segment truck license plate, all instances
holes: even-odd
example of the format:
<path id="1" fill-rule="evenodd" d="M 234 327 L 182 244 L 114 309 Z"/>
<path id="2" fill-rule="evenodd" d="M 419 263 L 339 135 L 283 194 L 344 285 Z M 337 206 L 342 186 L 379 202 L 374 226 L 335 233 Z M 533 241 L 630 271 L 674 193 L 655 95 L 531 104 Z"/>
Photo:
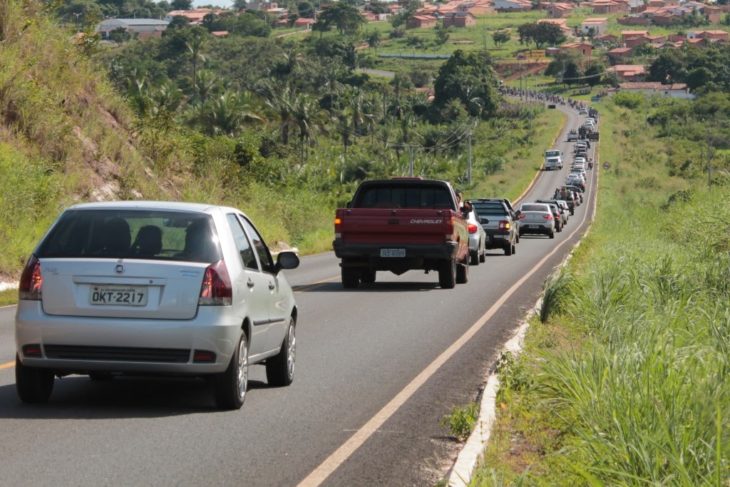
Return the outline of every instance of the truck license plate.
<path id="1" fill-rule="evenodd" d="M 90 291 L 90 304 L 95 305 L 138 306 L 145 306 L 147 303 L 147 287 L 115 286 L 93 286 Z"/>
<path id="2" fill-rule="evenodd" d="M 400 248 L 385 248 L 380 250 L 380 257 L 387 258 L 401 258 L 406 256 L 406 249 Z"/>

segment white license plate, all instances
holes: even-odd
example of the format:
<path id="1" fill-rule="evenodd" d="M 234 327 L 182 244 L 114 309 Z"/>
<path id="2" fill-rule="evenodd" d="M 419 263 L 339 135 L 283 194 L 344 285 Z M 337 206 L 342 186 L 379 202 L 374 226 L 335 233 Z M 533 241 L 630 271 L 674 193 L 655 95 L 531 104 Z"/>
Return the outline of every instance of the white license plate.
<path id="1" fill-rule="evenodd" d="M 135 306 L 145 306 L 147 303 L 147 287 L 117 286 L 93 286 L 90 291 L 90 304 L 95 305 Z"/>
<path id="2" fill-rule="evenodd" d="M 400 248 L 390 249 L 386 248 L 384 249 L 380 249 L 380 257 L 389 258 L 401 258 L 406 256 L 406 249 Z"/>

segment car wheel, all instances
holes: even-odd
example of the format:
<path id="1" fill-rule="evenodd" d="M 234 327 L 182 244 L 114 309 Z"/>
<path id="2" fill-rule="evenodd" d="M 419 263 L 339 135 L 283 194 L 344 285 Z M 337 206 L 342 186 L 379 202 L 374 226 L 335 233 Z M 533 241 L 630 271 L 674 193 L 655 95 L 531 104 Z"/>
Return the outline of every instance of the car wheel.
<path id="1" fill-rule="evenodd" d="M 290 385 L 293 381 L 295 365 L 296 351 L 296 336 L 295 334 L 296 324 L 293 316 L 290 320 L 286 335 L 282 343 L 279 354 L 271 358 L 266 360 L 266 373 L 269 386 L 281 387 Z"/>
<path id="2" fill-rule="evenodd" d="M 341 279 L 343 287 L 349 289 L 358 287 L 360 280 L 360 275 L 359 271 L 353 268 L 343 266 L 341 269 Z"/>
<path id="3" fill-rule="evenodd" d="M 457 265 L 456 274 L 456 282 L 460 284 L 468 283 L 468 279 L 469 267 L 468 260 L 464 260 L 466 261 Z"/>
<path id="4" fill-rule="evenodd" d="M 548 235 L 550 239 L 553 239 L 555 236 L 555 232 L 551 230 Z"/>
<path id="5" fill-rule="evenodd" d="M 505 255 L 510 256 L 514 253 L 513 252 L 514 247 L 511 243 L 507 242 L 509 243 L 504 247 L 504 251 Z"/>
<path id="6" fill-rule="evenodd" d="M 516 245 L 514 244 L 511 245 L 512 255 L 515 255 L 516 253 Z"/>
<path id="7" fill-rule="evenodd" d="M 243 332 L 226 371 L 220 374 L 215 377 L 215 390 L 216 402 L 219 408 L 227 410 L 234 409 L 240 409 L 244 402 L 247 388 L 248 376 L 248 338 Z"/>
<path id="8" fill-rule="evenodd" d="M 360 279 L 363 284 L 371 284 L 375 282 L 376 280 L 376 271 L 372 270 L 368 270 L 363 272 L 362 273 Z"/>
<path id="9" fill-rule="evenodd" d="M 476 266 L 478 265 L 480 261 L 478 251 L 473 251 L 475 252 L 470 252 L 470 265 Z"/>
<path id="10" fill-rule="evenodd" d="M 439 284 L 441 288 L 446 289 L 450 289 L 455 287 L 456 279 L 456 262 L 453 258 L 442 262 L 439 267 L 438 271 L 439 277 Z"/>
<path id="11" fill-rule="evenodd" d="M 520 241 L 520 235 L 522 234 L 518 233 L 517 233 L 515 237 L 516 244 L 517 243 L 521 242 Z"/>
<path id="12" fill-rule="evenodd" d="M 52 393 L 54 382 L 54 373 L 50 370 L 38 368 L 34 368 L 23 365 L 16 354 L 15 376 L 16 380 L 16 390 L 19 397 L 24 403 L 46 403 Z"/>

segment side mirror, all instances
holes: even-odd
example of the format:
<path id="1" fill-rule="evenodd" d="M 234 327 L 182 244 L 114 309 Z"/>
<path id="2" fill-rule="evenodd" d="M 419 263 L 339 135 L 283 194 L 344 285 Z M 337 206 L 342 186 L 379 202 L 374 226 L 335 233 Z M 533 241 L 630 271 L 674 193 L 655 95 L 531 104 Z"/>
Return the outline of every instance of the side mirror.
<path id="1" fill-rule="evenodd" d="M 299 258 L 295 252 L 287 251 L 282 252 L 277 255 L 276 269 L 277 273 L 283 269 L 293 269 L 299 266 L 300 262 Z"/>
<path id="2" fill-rule="evenodd" d="M 489 220 L 485 217 L 480 217 L 479 220 L 481 224 L 488 224 L 489 222 Z"/>

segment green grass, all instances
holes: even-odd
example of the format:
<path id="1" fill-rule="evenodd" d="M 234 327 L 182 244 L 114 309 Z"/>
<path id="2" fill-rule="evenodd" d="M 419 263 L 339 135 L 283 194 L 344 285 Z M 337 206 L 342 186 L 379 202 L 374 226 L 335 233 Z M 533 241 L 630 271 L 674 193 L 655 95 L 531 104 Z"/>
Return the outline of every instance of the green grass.
<path id="1" fill-rule="evenodd" d="M 529 144 L 514 148 L 506 153 L 502 159 L 504 161 L 503 170 L 494 174 L 486 174 L 478 181 L 473 189 L 469 189 L 466 193 L 466 197 L 506 197 L 512 200 L 516 199 L 527 187 L 541 168 L 544 151 L 551 146 L 559 135 L 567 119 L 566 115 L 557 110 L 541 110 L 530 124 L 529 133 L 524 136 L 529 139 Z M 478 149 L 475 153 L 475 160 L 481 156 Z"/>
<path id="2" fill-rule="evenodd" d="M 0 306 L 4 306 L 11 305 L 17 303 L 18 293 L 17 289 L 8 289 L 0 292 Z"/>
<path id="3" fill-rule="evenodd" d="M 656 131 L 644 122 L 654 107 L 666 102 L 646 102 L 634 112 L 605 101 L 600 103 L 601 119 L 600 160 L 612 162 L 610 169 L 601 173 L 598 218 L 566 270 L 567 285 L 548 284 L 551 305 L 542 322 L 534 318 L 519 365 L 532 380 L 511 387 L 509 381 L 498 397 L 498 420 L 482 466 L 472 485 L 481 485 L 725 485 L 730 477 L 730 385 L 726 379 L 730 370 L 730 232 L 730 186 L 703 187 L 703 180 L 686 180 L 668 175 L 675 145 L 686 142 L 656 138 Z"/>

